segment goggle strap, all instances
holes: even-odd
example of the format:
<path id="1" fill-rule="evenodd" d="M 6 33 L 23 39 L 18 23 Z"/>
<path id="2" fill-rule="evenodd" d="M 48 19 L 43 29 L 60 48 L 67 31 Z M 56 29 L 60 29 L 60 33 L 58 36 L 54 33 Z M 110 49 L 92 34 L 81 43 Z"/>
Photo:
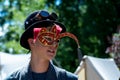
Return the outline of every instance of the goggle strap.
<path id="1" fill-rule="evenodd" d="M 34 17 L 37 18 L 40 20 L 43 18 L 39 15 L 39 13 L 37 13 L 37 15 Z"/>

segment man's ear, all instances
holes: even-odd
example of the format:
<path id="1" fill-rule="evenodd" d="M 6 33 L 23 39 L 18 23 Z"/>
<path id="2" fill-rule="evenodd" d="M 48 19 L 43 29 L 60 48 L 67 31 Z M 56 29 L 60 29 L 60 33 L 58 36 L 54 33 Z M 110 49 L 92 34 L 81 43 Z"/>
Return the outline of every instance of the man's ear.
<path id="1" fill-rule="evenodd" d="M 28 42 L 30 46 L 34 45 L 34 39 L 30 38 L 29 37 Z"/>

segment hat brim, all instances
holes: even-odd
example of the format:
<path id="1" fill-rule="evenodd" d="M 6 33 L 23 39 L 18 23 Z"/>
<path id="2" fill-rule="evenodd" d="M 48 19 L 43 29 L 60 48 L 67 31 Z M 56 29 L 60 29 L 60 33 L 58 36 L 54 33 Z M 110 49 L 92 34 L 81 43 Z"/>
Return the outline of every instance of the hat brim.
<path id="1" fill-rule="evenodd" d="M 65 26 L 61 23 L 56 21 L 50 20 L 41 20 L 43 21 L 39 21 L 29 26 L 24 32 L 21 36 L 20 41 L 20 45 L 25 48 L 29 50 L 30 50 L 30 48 L 27 40 L 29 39 L 27 38 L 33 38 L 33 28 L 42 27 L 47 27 L 49 25 L 54 23 L 60 26 L 62 29 L 61 33 L 65 32 L 66 30 Z"/>

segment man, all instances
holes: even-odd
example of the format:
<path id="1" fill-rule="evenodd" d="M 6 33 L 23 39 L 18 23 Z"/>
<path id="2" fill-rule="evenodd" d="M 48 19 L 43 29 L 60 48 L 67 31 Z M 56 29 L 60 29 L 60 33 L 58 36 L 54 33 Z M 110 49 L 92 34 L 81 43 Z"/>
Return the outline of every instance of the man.
<path id="1" fill-rule="evenodd" d="M 40 11 L 36 11 L 30 14 L 25 21 L 24 25 L 25 27 L 25 31 L 22 35 L 20 41 L 21 46 L 31 51 L 31 59 L 28 65 L 27 65 L 21 69 L 18 70 L 12 73 L 6 80 L 78 80 L 77 76 L 72 73 L 69 72 L 63 69 L 57 67 L 51 63 L 51 60 L 55 57 L 59 42 L 59 40 L 63 37 L 67 36 L 72 38 L 75 39 L 78 44 L 79 44 L 77 38 L 72 34 L 68 32 L 66 32 L 66 29 L 64 25 L 59 22 L 56 21 L 57 15 L 54 13 L 49 14 L 47 11 L 41 10 Z"/>

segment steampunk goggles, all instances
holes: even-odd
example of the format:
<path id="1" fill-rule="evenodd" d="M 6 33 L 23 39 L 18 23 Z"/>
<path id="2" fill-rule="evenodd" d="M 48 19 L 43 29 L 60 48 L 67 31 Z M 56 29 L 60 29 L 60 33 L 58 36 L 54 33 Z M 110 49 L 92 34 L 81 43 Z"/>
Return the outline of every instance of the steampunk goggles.
<path id="1" fill-rule="evenodd" d="M 32 20 L 35 20 L 33 19 L 38 20 L 47 20 L 45 19 L 56 20 L 57 18 L 57 17 L 56 13 L 52 12 L 50 15 L 47 11 L 42 10 L 41 12 L 40 10 Z"/>

